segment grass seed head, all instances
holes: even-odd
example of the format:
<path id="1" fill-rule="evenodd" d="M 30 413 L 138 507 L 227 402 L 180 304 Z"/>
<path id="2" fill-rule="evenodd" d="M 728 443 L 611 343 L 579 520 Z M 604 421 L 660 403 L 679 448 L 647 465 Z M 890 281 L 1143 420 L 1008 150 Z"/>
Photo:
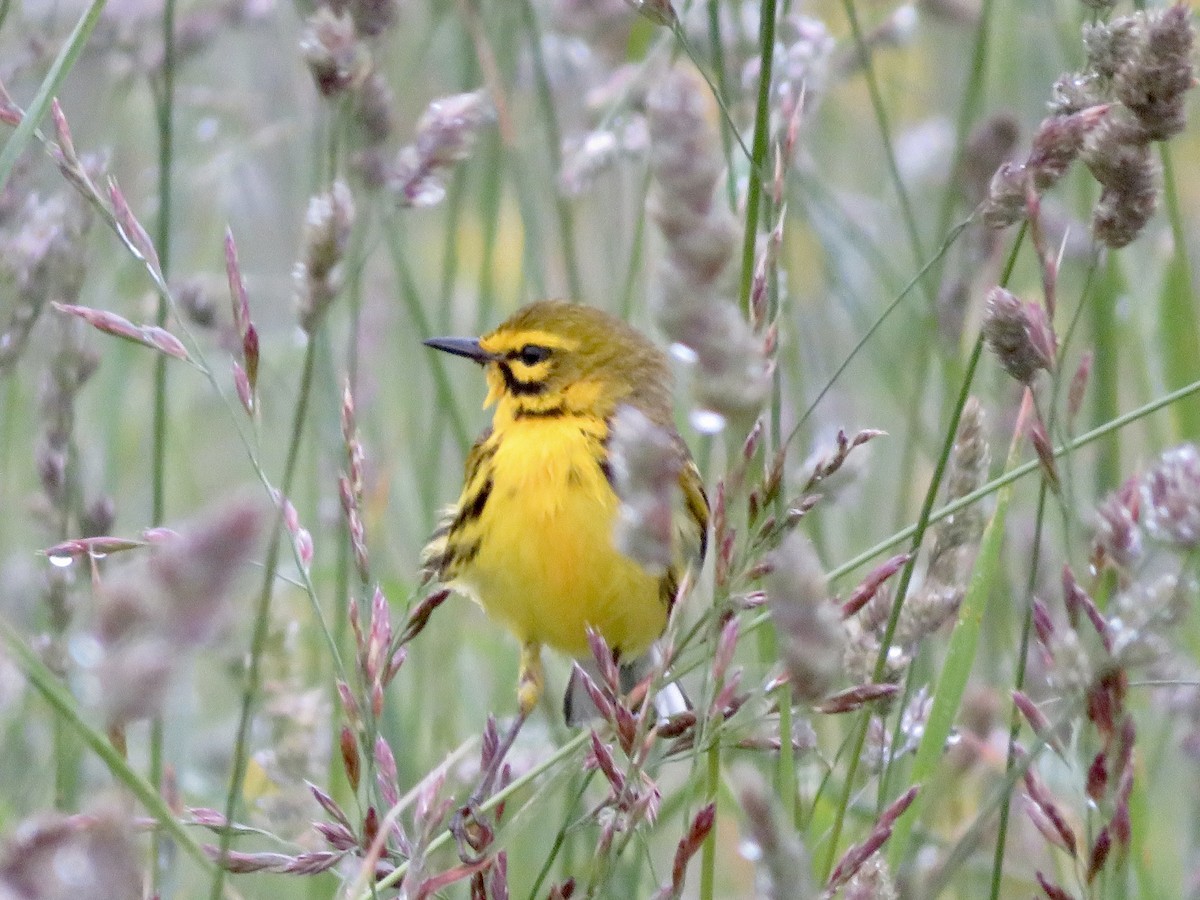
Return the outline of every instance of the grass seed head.
<path id="1" fill-rule="evenodd" d="M 369 51 L 361 42 L 349 11 L 336 12 L 328 6 L 321 5 L 307 21 L 305 31 L 300 41 L 300 52 L 322 96 L 331 97 L 355 87 L 367 76 L 371 66 Z"/>
<path id="2" fill-rule="evenodd" d="M 657 83 L 646 99 L 651 144 L 650 163 L 655 182 L 650 211 L 667 241 L 667 251 L 658 275 L 658 291 L 653 310 L 661 330 L 696 366 L 694 388 L 697 404 L 705 414 L 696 420 L 710 425 L 702 430 L 719 430 L 730 417 L 751 417 L 758 412 L 769 386 L 768 368 L 762 343 L 733 305 L 723 297 L 722 279 L 737 242 L 733 217 L 716 191 L 723 168 L 707 90 L 694 74 L 674 68 Z"/>
<path id="3" fill-rule="evenodd" d="M 1155 467 L 1145 474 L 1141 483 L 1141 509 L 1142 521 L 1149 535 L 1157 541 L 1171 545 L 1183 551 L 1193 551 L 1200 545 L 1200 449 L 1195 443 L 1186 443 L 1164 453 Z"/>
<path id="4" fill-rule="evenodd" d="M 355 218 L 355 205 L 349 189 L 340 179 L 327 191 L 311 198 L 305 220 L 301 251 L 293 275 L 297 310 L 301 326 L 307 333 L 312 334 L 341 289 L 344 278 L 342 262 L 346 252 Z"/>
<path id="5" fill-rule="evenodd" d="M 808 539 L 793 532 L 771 556 L 774 568 L 766 580 L 769 608 L 780 642 L 780 649 L 795 695 L 804 702 L 815 702 L 825 697 L 841 675 L 845 632 L 840 622 L 839 608 L 830 598 L 825 577 L 815 552 Z"/>
<path id="6" fill-rule="evenodd" d="M 612 470 L 615 489 L 621 500 L 620 512 L 614 531 L 614 543 L 621 552 L 640 563 L 650 574 L 661 574 L 671 565 L 674 528 L 673 517 L 676 497 L 679 493 L 678 478 L 683 461 L 678 445 L 667 430 L 656 425 L 637 409 L 627 405 L 619 408 L 613 422 L 610 443 Z"/>
<path id="7" fill-rule="evenodd" d="M 1049 327 L 1044 311 L 1040 306 L 1022 301 L 1006 289 L 996 286 L 989 291 L 983 331 L 989 347 L 1007 372 L 1015 379 L 1023 384 L 1030 384 L 1039 370 L 1051 371 L 1053 365 L 1052 336 L 1047 336 Z"/>

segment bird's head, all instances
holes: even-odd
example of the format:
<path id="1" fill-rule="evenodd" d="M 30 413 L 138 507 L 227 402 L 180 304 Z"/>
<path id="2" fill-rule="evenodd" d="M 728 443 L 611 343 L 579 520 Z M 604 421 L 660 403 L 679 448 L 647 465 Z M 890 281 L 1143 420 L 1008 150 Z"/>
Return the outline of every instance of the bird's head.
<path id="1" fill-rule="evenodd" d="M 664 353 L 647 338 L 621 320 L 601 310 L 562 301 L 541 301 L 523 307 L 496 329 L 480 338 L 435 338 L 424 341 L 427 346 L 474 360 L 484 366 L 489 390 L 484 406 L 497 405 L 496 420 L 560 412 L 609 417 L 621 403 L 632 403 L 658 422 L 668 421 L 671 414 L 670 388 L 671 372 Z"/>

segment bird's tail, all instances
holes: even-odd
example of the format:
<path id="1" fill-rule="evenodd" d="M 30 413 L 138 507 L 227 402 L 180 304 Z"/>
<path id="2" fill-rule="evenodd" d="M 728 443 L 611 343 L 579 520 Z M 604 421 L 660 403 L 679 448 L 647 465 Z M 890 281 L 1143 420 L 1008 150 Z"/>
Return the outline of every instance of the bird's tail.
<path id="1" fill-rule="evenodd" d="M 586 690 L 577 672 L 573 670 L 568 684 L 563 703 L 564 718 L 569 726 L 580 727 L 599 715 L 599 711 Z M 644 655 L 619 667 L 619 686 L 622 693 L 627 694 L 657 667 L 661 666 L 661 655 L 655 646 Z M 660 688 L 653 700 L 656 711 L 661 720 L 691 709 L 691 703 L 677 682 L 671 682 Z M 594 659 L 578 660 L 580 667 L 598 684 L 603 682 Z"/>

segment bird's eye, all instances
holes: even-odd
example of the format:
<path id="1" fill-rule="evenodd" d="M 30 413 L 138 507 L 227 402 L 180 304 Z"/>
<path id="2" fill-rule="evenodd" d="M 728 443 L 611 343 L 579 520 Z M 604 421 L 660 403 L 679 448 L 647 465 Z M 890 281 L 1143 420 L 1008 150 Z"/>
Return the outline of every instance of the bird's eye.
<path id="1" fill-rule="evenodd" d="M 532 344 L 527 344 L 518 352 L 517 357 L 520 362 L 527 366 L 533 366 L 545 360 L 550 356 L 551 352 L 550 348 L 543 346 Z"/>

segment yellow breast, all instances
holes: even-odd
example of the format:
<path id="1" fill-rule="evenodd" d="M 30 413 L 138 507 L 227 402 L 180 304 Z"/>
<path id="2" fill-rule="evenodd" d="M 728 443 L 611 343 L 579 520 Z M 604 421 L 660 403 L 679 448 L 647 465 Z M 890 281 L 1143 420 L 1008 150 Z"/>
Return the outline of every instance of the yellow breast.
<path id="1" fill-rule="evenodd" d="M 458 538 L 467 546 L 478 540 L 478 549 L 455 568 L 453 584 L 473 596 L 491 616 L 505 623 L 521 641 L 545 644 L 575 656 L 587 656 L 586 626 L 592 626 L 626 659 L 643 653 L 662 632 L 668 612 L 658 580 L 613 547 L 612 534 L 619 503 L 602 470 L 604 423 L 599 419 L 566 415 L 547 418 L 530 417 L 511 422 L 488 441 L 493 449 L 465 495 L 479 496 L 485 477 L 492 481 L 481 511 Z"/>

